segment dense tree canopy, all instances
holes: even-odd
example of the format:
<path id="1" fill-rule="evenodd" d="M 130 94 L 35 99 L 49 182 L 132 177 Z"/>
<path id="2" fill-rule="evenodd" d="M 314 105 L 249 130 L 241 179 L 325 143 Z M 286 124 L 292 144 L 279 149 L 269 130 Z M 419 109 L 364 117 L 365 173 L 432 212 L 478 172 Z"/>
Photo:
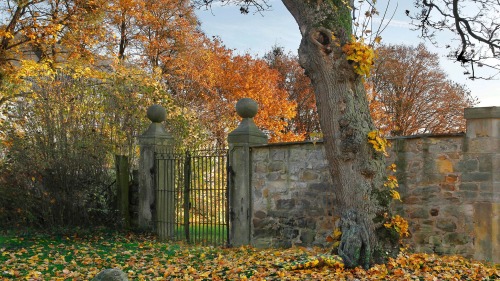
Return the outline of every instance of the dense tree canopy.
<path id="1" fill-rule="evenodd" d="M 256 124 L 269 133 L 271 142 L 297 140 L 301 137 L 292 132 L 287 132 L 286 127 L 290 120 L 295 116 L 296 102 L 288 96 L 286 90 L 279 88 L 280 73 L 270 68 L 263 60 L 253 58 L 249 55 L 234 55 L 217 40 L 211 41 L 201 38 L 199 44 L 204 47 L 194 48 L 181 54 L 165 68 L 166 76 L 169 86 L 175 98 L 186 107 L 192 107 L 197 108 L 198 116 L 204 127 L 208 128 L 212 135 L 219 144 L 224 144 L 227 134 L 237 126 L 239 121 L 234 112 L 234 104 L 240 99 L 246 97 L 252 98 L 258 102 L 261 110 L 255 118 Z"/>
<path id="2" fill-rule="evenodd" d="M 277 70 L 280 74 L 279 87 L 287 92 L 289 99 L 295 101 L 297 105 L 295 117 L 289 121 L 285 131 L 296 134 L 301 139 L 310 138 L 312 134 L 320 132 L 319 123 L 316 108 L 314 93 L 310 79 L 305 75 L 304 71 L 300 66 L 298 62 L 298 57 L 289 53 L 287 54 L 282 47 L 274 46 L 271 50 L 264 55 L 264 58 L 271 68 Z"/>
<path id="3" fill-rule="evenodd" d="M 451 81 L 440 67 L 438 55 L 428 51 L 422 43 L 416 47 L 400 45 L 388 45 L 377 48 L 378 57 L 372 70 L 372 74 L 368 82 L 371 112 L 377 127 L 389 135 L 396 136 L 403 136 L 426 133 L 443 133 L 460 132 L 465 130 L 465 121 L 463 113 L 465 107 L 470 107 L 475 104 L 475 100 L 464 86 Z"/>

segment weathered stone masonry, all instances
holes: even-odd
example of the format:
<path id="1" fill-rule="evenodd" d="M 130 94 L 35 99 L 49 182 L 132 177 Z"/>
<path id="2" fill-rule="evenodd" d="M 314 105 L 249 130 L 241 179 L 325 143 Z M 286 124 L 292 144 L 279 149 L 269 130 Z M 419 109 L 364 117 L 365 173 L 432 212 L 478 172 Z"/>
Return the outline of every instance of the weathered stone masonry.
<path id="1" fill-rule="evenodd" d="M 253 245 L 258 246 L 322 245 L 326 243 L 325 238 L 333 230 L 333 223 L 332 216 L 334 193 L 322 144 L 302 143 L 294 144 L 277 144 L 252 148 L 252 187 L 253 215 L 252 219 L 253 229 Z"/>
<path id="2" fill-rule="evenodd" d="M 404 137 L 391 139 L 392 146 L 388 163 L 396 163 L 398 168 L 397 175 L 402 202 L 394 201 L 394 209 L 409 220 L 411 236 L 408 241 L 415 251 L 432 252 L 443 254 L 459 254 L 481 260 L 500 263 L 500 107 L 466 109 L 467 130 L 465 134 Z M 251 244 L 260 247 L 285 247 L 293 245 L 310 246 L 327 246 L 326 238 L 334 228 L 333 205 L 335 194 L 329 172 L 323 144 L 307 142 L 296 143 L 267 144 L 267 138 L 252 121 L 258 109 L 257 103 L 249 99 L 243 99 L 237 103 L 237 112 L 243 119 L 239 127 L 229 134 L 229 176 L 230 243 L 234 246 Z M 153 105 L 147 112 L 152 123 L 146 132 L 140 136 L 141 153 L 138 177 L 137 219 L 132 220 L 141 230 L 158 231 L 155 221 L 166 214 L 157 211 L 156 204 L 154 169 L 154 152 L 173 146 L 172 138 L 159 123 L 165 119 L 166 110 Z M 169 180 L 166 188 L 173 187 Z"/>
<path id="3" fill-rule="evenodd" d="M 397 177 L 400 183 L 399 190 L 403 199 L 402 203 L 395 203 L 395 209 L 410 221 L 411 238 L 407 240 L 416 251 L 446 254 L 458 254 L 482 260 L 500 262 L 500 107 L 466 109 L 467 134 L 394 138 L 389 163 L 394 162 L 398 165 Z M 300 143 L 276 144 L 251 147 L 251 190 L 252 194 L 251 241 L 254 246 L 326 245 L 325 237 L 332 231 L 333 221 L 331 212 L 334 195 L 322 143 Z"/>

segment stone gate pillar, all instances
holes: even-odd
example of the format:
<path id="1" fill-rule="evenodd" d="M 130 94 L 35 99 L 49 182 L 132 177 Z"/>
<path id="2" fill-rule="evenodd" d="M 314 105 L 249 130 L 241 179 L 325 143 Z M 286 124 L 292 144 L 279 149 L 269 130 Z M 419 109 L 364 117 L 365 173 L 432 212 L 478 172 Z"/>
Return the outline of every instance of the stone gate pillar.
<path id="1" fill-rule="evenodd" d="M 267 136 L 254 124 L 253 117 L 257 114 L 258 108 L 258 104 L 253 100 L 249 98 L 243 98 L 236 103 L 236 110 L 239 116 L 243 118 L 238 127 L 228 135 L 229 151 L 230 182 L 229 187 L 230 234 L 229 240 L 232 246 L 249 245 L 251 240 L 251 167 L 250 148 L 253 146 L 267 144 Z"/>
<path id="2" fill-rule="evenodd" d="M 497 263 L 500 262 L 500 144 L 500 107 L 483 107 L 479 108 L 465 108 L 465 118 L 467 122 L 466 141 L 467 150 L 464 156 L 469 162 L 477 163 L 464 172 L 462 176 L 462 185 L 469 189 L 463 191 L 464 195 L 473 206 L 474 216 L 474 258 L 480 260 L 492 261 Z"/>
<path id="3" fill-rule="evenodd" d="M 147 116 L 152 122 L 147 130 L 138 138 L 140 147 L 139 170 L 139 179 L 138 226 L 141 231 L 155 231 L 156 214 L 155 197 L 155 152 L 165 151 L 173 145 L 173 139 L 171 135 L 165 131 L 162 122 L 166 120 L 166 111 L 161 105 L 151 105 L 147 111 Z"/>

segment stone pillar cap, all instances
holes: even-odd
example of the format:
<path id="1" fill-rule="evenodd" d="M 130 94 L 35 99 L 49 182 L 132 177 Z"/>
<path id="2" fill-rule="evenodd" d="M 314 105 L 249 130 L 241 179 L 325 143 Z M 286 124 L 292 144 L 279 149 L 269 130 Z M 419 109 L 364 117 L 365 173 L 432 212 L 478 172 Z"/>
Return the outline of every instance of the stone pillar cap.
<path id="1" fill-rule="evenodd" d="M 166 120 L 166 116 L 167 112 L 165 108 L 159 104 L 155 104 L 150 106 L 147 110 L 147 115 L 148 119 L 152 122 L 149 126 L 147 130 L 140 136 L 140 139 L 144 140 L 147 138 L 163 138 L 172 139 L 172 136 L 166 131 L 161 123 Z"/>
<path id="2" fill-rule="evenodd" d="M 162 106 L 158 104 L 153 104 L 155 105 L 151 105 L 147 110 L 147 116 L 150 121 L 154 123 L 160 123 L 166 120 L 166 109 Z"/>
<path id="3" fill-rule="evenodd" d="M 256 115 L 258 111 L 258 105 L 256 101 L 250 98 L 241 98 L 236 104 L 236 111 L 239 116 L 243 118 L 254 118 Z"/>
<path id="4" fill-rule="evenodd" d="M 257 127 L 253 121 L 253 117 L 257 114 L 258 110 L 258 106 L 257 102 L 252 99 L 248 98 L 244 98 L 239 100 L 236 104 L 236 110 L 239 116 L 243 118 L 239 125 L 236 129 L 229 133 L 228 137 L 228 141 L 230 144 L 241 143 L 250 144 L 252 145 L 267 144 L 267 136 Z"/>

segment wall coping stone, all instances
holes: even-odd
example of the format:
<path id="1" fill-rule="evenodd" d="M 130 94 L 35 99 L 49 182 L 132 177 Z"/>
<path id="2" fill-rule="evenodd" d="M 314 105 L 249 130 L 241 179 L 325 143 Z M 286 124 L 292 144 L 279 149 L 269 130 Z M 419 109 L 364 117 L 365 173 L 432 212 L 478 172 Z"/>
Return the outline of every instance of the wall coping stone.
<path id="1" fill-rule="evenodd" d="M 428 138 L 437 138 L 460 137 L 464 137 L 466 134 L 462 132 L 458 133 L 454 133 L 432 134 L 420 134 L 407 136 L 403 136 L 387 137 L 388 140 L 409 139 Z M 252 147 L 256 148 L 263 147 L 267 147 L 290 146 L 294 145 L 313 144 L 323 144 L 324 140 L 321 140 L 323 139 L 315 141 L 309 140 L 303 141 L 287 142 L 267 143 L 269 144 L 253 145 Z"/>
<path id="2" fill-rule="evenodd" d="M 465 108 L 464 111 L 464 115 L 465 119 L 493 119 L 500 118 L 500 107 L 481 107 L 477 108 Z"/>

